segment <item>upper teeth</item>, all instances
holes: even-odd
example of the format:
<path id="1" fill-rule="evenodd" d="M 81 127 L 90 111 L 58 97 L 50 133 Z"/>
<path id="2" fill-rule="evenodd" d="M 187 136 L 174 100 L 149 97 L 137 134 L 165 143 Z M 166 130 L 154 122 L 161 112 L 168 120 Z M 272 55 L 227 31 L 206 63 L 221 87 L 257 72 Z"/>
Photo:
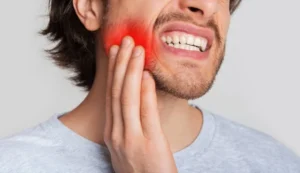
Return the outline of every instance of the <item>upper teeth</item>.
<path id="1" fill-rule="evenodd" d="M 170 46 L 177 48 L 182 48 L 192 50 L 197 50 L 202 51 L 202 52 L 206 50 L 207 46 L 207 39 L 200 37 L 192 36 L 194 35 L 184 34 L 186 35 L 181 35 L 163 36 L 161 37 L 162 41 L 166 43 Z M 190 47 L 194 47 L 193 49 L 189 48 L 188 49 L 188 45 Z M 179 46 L 181 45 L 186 45 L 184 46 Z"/>

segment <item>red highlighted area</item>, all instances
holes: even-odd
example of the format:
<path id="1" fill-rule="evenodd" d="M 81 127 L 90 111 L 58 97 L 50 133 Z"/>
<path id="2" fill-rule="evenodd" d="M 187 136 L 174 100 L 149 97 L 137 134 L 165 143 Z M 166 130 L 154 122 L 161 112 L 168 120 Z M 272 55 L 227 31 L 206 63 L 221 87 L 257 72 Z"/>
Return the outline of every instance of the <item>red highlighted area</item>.
<path id="1" fill-rule="evenodd" d="M 133 21 L 130 21 L 119 24 L 110 25 L 107 29 L 104 34 L 104 44 L 106 52 L 107 53 L 108 53 L 111 46 L 114 45 L 120 45 L 122 40 L 125 36 L 130 36 L 134 39 L 135 43 L 136 47 L 137 46 L 139 45 L 144 47 L 145 51 L 145 67 L 147 67 L 150 61 L 150 57 L 153 57 L 153 53 L 152 44 L 153 46 L 152 30 L 144 25 L 140 22 Z"/>

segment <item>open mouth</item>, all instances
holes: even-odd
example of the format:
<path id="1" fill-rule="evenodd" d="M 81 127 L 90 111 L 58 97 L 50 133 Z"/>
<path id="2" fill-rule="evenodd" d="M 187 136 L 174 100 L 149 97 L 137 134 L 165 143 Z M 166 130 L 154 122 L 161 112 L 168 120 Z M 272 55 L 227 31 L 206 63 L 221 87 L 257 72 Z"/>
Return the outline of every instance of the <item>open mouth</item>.
<path id="1" fill-rule="evenodd" d="M 181 32 L 176 32 L 170 32 L 166 33 L 161 36 L 161 40 L 169 46 L 177 49 L 181 49 L 190 51 L 194 51 L 203 52 L 207 51 L 208 47 L 208 40 L 205 38 L 198 36 L 194 36 L 194 35 Z"/>
<path id="2" fill-rule="evenodd" d="M 174 55 L 176 57 L 187 58 L 191 58 L 199 60 L 207 59 L 209 56 L 211 47 L 212 47 L 215 36 L 215 34 L 213 30 L 209 28 L 196 26 L 196 25 L 184 22 L 173 22 L 164 26 L 161 30 L 158 38 L 163 45 L 163 50 Z"/>

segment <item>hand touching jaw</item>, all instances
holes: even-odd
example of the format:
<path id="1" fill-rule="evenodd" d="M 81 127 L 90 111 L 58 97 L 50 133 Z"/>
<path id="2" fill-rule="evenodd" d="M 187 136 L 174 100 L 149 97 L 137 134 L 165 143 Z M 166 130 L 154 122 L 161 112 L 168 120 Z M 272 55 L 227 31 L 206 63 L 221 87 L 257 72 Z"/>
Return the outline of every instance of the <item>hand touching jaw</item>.
<path id="1" fill-rule="evenodd" d="M 121 44 L 121 40 L 126 36 L 130 36 L 134 39 L 135 45 L 139 45 L 143 47 L 145 50 L 145 68 L 149 68 L 149 64 L 151 60 L 152 59 L 149 59 L 154 57 L 154 51 L 152 45 L 156 43 L 151 44 L 154 40 L 152 36 L 152 33 L 143 22 L 141 19 L 141 21 L 137 20 L 126 20 L 121 23 L 112 25 L 111 24 L 105 32 L 104 30 L 103 36 L 104 42 L 103 40 L 105 50 L 108 55 L 109 50 L 112 45 L 119 45 Z"/>
<path id="2" fill-rule="evenodd" d="M 78 2 L 77 13 L 83 24 L 87 29 L 96 33 L 96 77 L 91 90 L 86 100 L 75 110 L 69 114 L 73 121 L 63 121 L 67 123 L 73 122 L 70 126 L 77 132 L 91 140 L 103 144 L 103 138 L 106 139 L 106 143 L 112 153 L 115 152 L 116 164 L 119 158 L 125 158 L 123 165 L 131 167 L 126 161 L 130 161 L 133 153 L 147 151 L 144 147 L 131 147 L 135 145 L 129 145 L 133 138 L 142 142 L 142 146 L 155 146 L 143 137 L 140 126 L 143 118 L 147 118 L 151 121 L 157 121 L 152 125 L 144 124 L 155 132 L 160 138 L 159 142 L 169 163 L 169 172 L 176 172 L 170 151 L 181 149 L 191 143 L 200 131 L 202 120 L 201 113 L 188 105 L 187 99 L 196 98 L 205 94 L 211 85 L 222 61 L 230 15 L 229 10 L 229 1 L 205 0 L 194 1 L 188 0 L 115 0 L 73 0 Z M 133 40 L 130 48 L 122 48 L 122 39 L 128 34 Z M 144 51 L 143 56 L 133 56 L 133 48 L 140 44 Z M 143 83 L 142 73 L 146 68 L 151 74 L 149 80 L 151 84 Z M 111 64 L 113 56 L 108 53 L 114 44 L 120 47 L 115 56 L 115 62 Z M 144 168 L 142 163 L 146 160 L 141 158 L 132 163 L 137 167 Z M 165 147 L 164 135 L 170 143 L 171 148 Z M 153 164 L 160 168 L 160 164 L 153 158 Z M 142 92 L 143 88 L 148 88 L 150 92 Z M 143 102 L 143 98 L 148 98 L 149 103 Z M 134 119 L 125 122 L 122 118 Z M 125 123 L 136 123 L 131 127 Z M 126 127 L 137 128 L 126 131 Z M 119 133 L 113 133 L 112 126 Z M 115 83 L 109 87 L 112 79 Z M 132 148 L 126 148 L 124 142 L 128 145 Z M 153 153 L 160 152 L 154 148 Z M 120 151 L 124 151 L 124 155 L 120 155 Z M 112 97 L 107 99 L 107 93 Z M 146 106 L 148 113 L 142 105 Z M 136 135 L 137 130 L 140 134 Z"/>
<path id="3" fill-rule="evenodd" d="M 106 11 L 100 30 L 101 34 L 96 38 L 102 40 L 103 45 L 99 44 L 98 47 L 100 50 L 102 45 L 107 53 L 109 48 L 112 44 L 120 44 L 122 38 L 129 34 L 134 40 L 136 45 L 140 45 L 144 47 L 145 51 L 145 69 L 149 70 L 152 74 L 154 78 L 158 89 L 183 99 L 195 99 L 205 94 L 210 88 L 221 65 L 223 59 L 225 48 L 225 40 L 229 23 L 230 16 L 229 9 L 229 1 L 222 1 L 200 2 L 180 1 L 180 2 L 168 0 L 156 1 L 136 1 L 123 0 L 121 1 L 108 1 Z M 102 58 L 108 55 L 101 55 Z"/>

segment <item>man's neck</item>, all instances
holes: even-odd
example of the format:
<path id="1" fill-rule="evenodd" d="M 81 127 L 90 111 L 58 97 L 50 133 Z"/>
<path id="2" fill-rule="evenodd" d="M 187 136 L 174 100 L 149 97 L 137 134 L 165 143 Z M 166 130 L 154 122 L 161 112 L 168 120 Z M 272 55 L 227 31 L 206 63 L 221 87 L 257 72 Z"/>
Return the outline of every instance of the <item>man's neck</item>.
<path id="1" fill-rule="evenodd" d="M 194 141 L 198 134 L 202 126 L 202 113 L 197 109 L 189 105 L 187 100 L 177 98 L 167 93 L 161 91 L 157 91 L 157 96 L 158 106 L 162 129 L 169 142 L 172 151 L 175 152 L 184 148 Z M 88 95 L 82 103 L 76 108 L 67 114 L 61 117 L 60 120 L 68 127 L 80 135 L 94 142 L 105 145 L 103 137 L 105 118 L 105 113 L 106 81 L 106 67 L 102 66 L 96 74 L 94 84 Z"/>

